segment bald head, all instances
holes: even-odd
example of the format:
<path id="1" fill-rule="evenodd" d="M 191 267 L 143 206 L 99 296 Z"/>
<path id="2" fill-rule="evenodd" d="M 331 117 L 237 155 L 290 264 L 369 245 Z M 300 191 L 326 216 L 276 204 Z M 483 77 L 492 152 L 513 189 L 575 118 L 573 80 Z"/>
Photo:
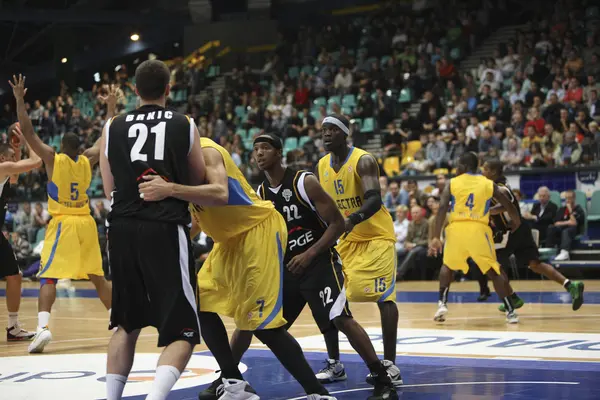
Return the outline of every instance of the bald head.
<path id="1" fill-rule="evenodd" d="M 538 189 L 537 195 L 538 193 L 538 198 L 540 203 L 545 206 L 549 201 L 550 199 L 550 191 L 547 187 L 543 186 Z"/>
<path id="2" fill-rule="evenodd" d="M 423 216 L 422 208 L 419 206 L 414 206 L 411 208 L 411 212 L 412 220 L 416 222 L 420 222 L 422 220 Z"/>

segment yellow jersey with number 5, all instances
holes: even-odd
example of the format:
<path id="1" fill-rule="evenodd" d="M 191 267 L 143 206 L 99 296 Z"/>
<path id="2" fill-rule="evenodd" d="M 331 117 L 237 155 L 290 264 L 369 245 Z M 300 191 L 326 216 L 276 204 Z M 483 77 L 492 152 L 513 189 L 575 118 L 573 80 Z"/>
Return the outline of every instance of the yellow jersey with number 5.
<path id="1" fill-rule="evenodd" d="M 477 174 L 464 173 L 450 180 L 450 206 L 448 220 L 450 224 L 457 222 L 469 221 L 474 222 L 479 222 L 487 226 L 489 222 L 489 212 L 494 190 L 494 182 L 481 175 Z"/>
<path id="2" fill-rule="evenodd" d="M 341 166 L 338 172 L 334 170 L 330 153 L 320 159 L 318 166 L 319 180 L 323 188 L 334 200 L 339 210 L 345 218 L 359 210 L 363 204 L 364 198 L 362 179 L 357 171 L 358 162 L 363 155 L 371 156 L 368 152 L 352 146 L 345 161 Z M 347 237 L 342 237 L 339 241 L 360 242 L 381 239 L 395 242 L 395 238 L 392 217 L 382 203 L 381 208 L 371 217 L 354 227 Z"/>
<path id="3" fill-rule="evenodd" d="M 87 194 L 91 181 L 91 168 L 90 163 L 87 157 L 80 155 L 74 160 L 65 154 L 55 154 L 54 161 L 52 179 L 47 183 L 48 205 L 48 211 L 52 216 L 65 215 L 90 215 L 91 211 Z"/>

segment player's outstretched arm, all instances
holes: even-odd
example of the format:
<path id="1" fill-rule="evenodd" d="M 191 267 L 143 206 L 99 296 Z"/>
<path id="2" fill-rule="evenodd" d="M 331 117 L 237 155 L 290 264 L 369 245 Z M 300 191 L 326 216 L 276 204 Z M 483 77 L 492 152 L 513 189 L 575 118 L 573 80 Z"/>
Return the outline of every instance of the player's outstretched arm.
<path id="1" fill-rule="evenodd" d="M 112 85 L 111 83 L 107 96 L 98 96 L 99 99 L 105 102 L 107 106 L 107 110 L 106 121 L 105 126 L 116 114 L 116 108 L 118 100 L 122 97 L 122 93 L 119 89 L 119 85 Z M 86 156 L 89 160 L 92 167 L 99 162 L 102 134 L 101 137 L 95 142 L 93 146 L 85 150 L 82 155 Z"/>
<path id="2" fill-rule="evenodd" d="M 507 196 L 504 194 L 496 184 L 494 184 L 493 195 L 494 199 L 496 199 L 509 214 L 511 221 L 511 231 L 513 232 L 520 226 L 521 220 L 518 211 Z"/>
<path id="3" fill-rule="evenodd" d="M 368 219 L 381 209 L 382 205 L 381 190 L 379 182 L 379 166 L 374 158 L 369 155 L 363 155 L 360 159 L 357 165 L 357 172 L 361 178 L 364 196 L 364 200 L 360 209 L 356 212 L 350 215 L 346 220 L 346 232 L 348 232 L 356 225 Z"/>
<path id="4" fill-rule="evenodd" d="M 17 110 L 17 114 L 22 134 L 34 153 L 38 155 L 45 164 L 48 177 L 51 180 L 53 169 L 55 152 L 53 148 L 46 144 L 36 135 L 32 124 L 25 107 L 24 97 L 27 91 L 25 87 L 25 77 L 21 75 L 17 76 L 19 77 L 13 76 L 13 81 L 9 81 L 13 91 L 16 100 Z"/>
<path id="5" fill-rule="evenodd" d="M 327 228 L 319 240 L 304 252 L 291 259 L 288 265 L 289 270 L 293 273 L 297 273 L 309 266 L 311 261 L 318 255 L 326 251 L 334 245 L 340 236 L 344 233 L 345 229 L 344 219 L 333 200 L 324 190 L 315 176 L 311 174 L 307 174 L 304 179 L 304 184 L 308 197 L 314 205 L 319 215 L 328 224 Z"/>
<path id="6" fill-rule="evenodd" d="M 99 149 L 101 150 L 99 156 L 100 170 L 102 178 L 103 183 L 103 187 L 106 198 L 110 200 L 112 199 L 112 193 L 114 189 L 114 179 L 107 156 L 106 145 L 106 131 L 107 129 L 105 124 L 100 140 L 100 145 Z"/>
<path id="7" fill-rule="evenodd" d="M 440 197 L 440 204 L 439 209 L 434 222 L 433 231 L 430 242 L 429 247 L 429 254 L 435 256 L 441 253 L 442 247 L 442 243 L 440 239 L 442 230 L 445 222 L 450 203 L 451 192 L 450 187 L 450 182 L 448 182 L 445 187 Z"/>
<path id="8" fill-rule="evenodd" d="M 203 206 L 219 206 L 227 204 L 229 197 L 227 172 L 224 165 L 222 156 L 216 149 L 208 148 L 203 148 L 202 151 L 206 167 L 206 184 L 195 186 L 182 185 L 164 181 L 160 176 L 152 175 L 143 177 L 145 181 L 139 185 L 140 196 L 146 201 L 159 201 L 167 197 L 172 197 Z"/>

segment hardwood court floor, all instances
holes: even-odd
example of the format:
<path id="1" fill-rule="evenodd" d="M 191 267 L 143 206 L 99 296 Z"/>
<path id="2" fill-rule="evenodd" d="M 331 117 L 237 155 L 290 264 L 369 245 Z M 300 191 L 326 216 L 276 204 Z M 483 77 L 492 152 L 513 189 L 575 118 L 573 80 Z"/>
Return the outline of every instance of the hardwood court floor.
<path id="1" fill-rule="evenodd" d="M 560 286 L 551 282 L 541 281 L 516 281 L 512 283 L 517 293 L 526 293 L 527 304 L 519 311 L 520 321 L 519 325 L 507 325 L 502 314 L 497 311 L 498 302 L 495 293 L 484 303 L 472 302 L 478 291 L 477 284 L 473 282 L 455 283 L 451 288 L 448 320 L 441 325 L 431 320 L 436 310 L 438 282 L 401 282 L 398 286 L 399 329 L 521 332 L 551 332 L 600 334 L 600 292 L 600 281 L 586 281 L 586 299 L 591 300 L 576 312 L 572 312 L 570 304 L 556 304 L 558 302 L 568 302 L 569 296 Z M 53 309 L 50 324 L 53 340 L 43 354 L 104 353 L 111 334 L 107 329 L 108 314 L 98 299 L 94 297 L 93 286 L 85 282 L 76 282 L 77 293 L 72 297 L 58 297 Z M 35 329 L 37 318 L 37 283 L 23 283 L 25 296 L 22 300 L 20 319 L 27 329 Z M 355 318 L 366 328 L 379 328 L 380 323 L 378 309 L 375 304 L 363 303 L 351 303 L 351 310 Z M 307 307 L 290 331 L 297 338 L 319 335 L 319 331 L 312 319 L 310 312 Z M 140 335 L 137 348 L 139 352 L 159 352 L 156 347 L 157 335 L 153 328 L 147 328 Z M 0 339 L 0 357 L 27 355 L 27 345 L 23 343 L 6 343 L 4 339 Z M 0 304 L 0 325 L 6 325 L 7 315 L 5 305 Z M 232 319 L 223 318 L 229 334 L 235 329 Z M 0 281 L 0 297 L 4 296 L 5 283 Z M 206 350 L 205 345 L 199 345 L 196 350 Z M 555 304 L 540 303 L 546 299 Z"/>

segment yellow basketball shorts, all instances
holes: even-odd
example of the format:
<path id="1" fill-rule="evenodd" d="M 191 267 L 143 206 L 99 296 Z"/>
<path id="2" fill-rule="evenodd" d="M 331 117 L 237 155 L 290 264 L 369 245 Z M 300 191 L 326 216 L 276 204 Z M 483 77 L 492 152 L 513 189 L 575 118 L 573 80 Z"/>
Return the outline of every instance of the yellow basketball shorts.
<path id="1" fill-rule="evenodd" d="M 445 238 L 446 238 L 443 255 L 443 263 L 452 270 L 460 270 L 467 274 L 469 267 L 466 260 L 470 257 L 477 264 L 482 273 L 486 273 L 492 268 L 496 273 L 500 273 L 500 267 L 497 261 L 496 256 L 491 228 L 487 225 L 477 222 L 470 222 L 456 222 L 447 226 L 445 230 Z"/>
<path id="2" fill-rule="evenodd" d="M 287 241 L 287 230 L 285 222 L 279 213 L 274 211 L 272 215 L 250 230 L 225 242 L 216 243 L 198 274 L 199 310 L 232 317 L 239 329 L 250 331 L 275 328 L 285 325 L 282 306 L 283 298 L 283 262 Z"/>
<path id="3" fill-rule="evenodd" d="M 397 259 L 394 241 L 376 239 L 370 241 L 360 242 L 340 241 L 336 248 L 341 256 L 345 280 L 347 300 L 351 302 L 377 302 L 396 301 L 396 269 Z"/>
<path id="4" fill-rule="evenodd" d="M 96 221 L 89 215 L 60 215 L 52 218 L 48 225 L 45 235 L 44 244 L 41 256 L 40 269 L 37 275 L 40 278 L 65 279 L 87 279 L 89 275 L 104 276 Z"/>

